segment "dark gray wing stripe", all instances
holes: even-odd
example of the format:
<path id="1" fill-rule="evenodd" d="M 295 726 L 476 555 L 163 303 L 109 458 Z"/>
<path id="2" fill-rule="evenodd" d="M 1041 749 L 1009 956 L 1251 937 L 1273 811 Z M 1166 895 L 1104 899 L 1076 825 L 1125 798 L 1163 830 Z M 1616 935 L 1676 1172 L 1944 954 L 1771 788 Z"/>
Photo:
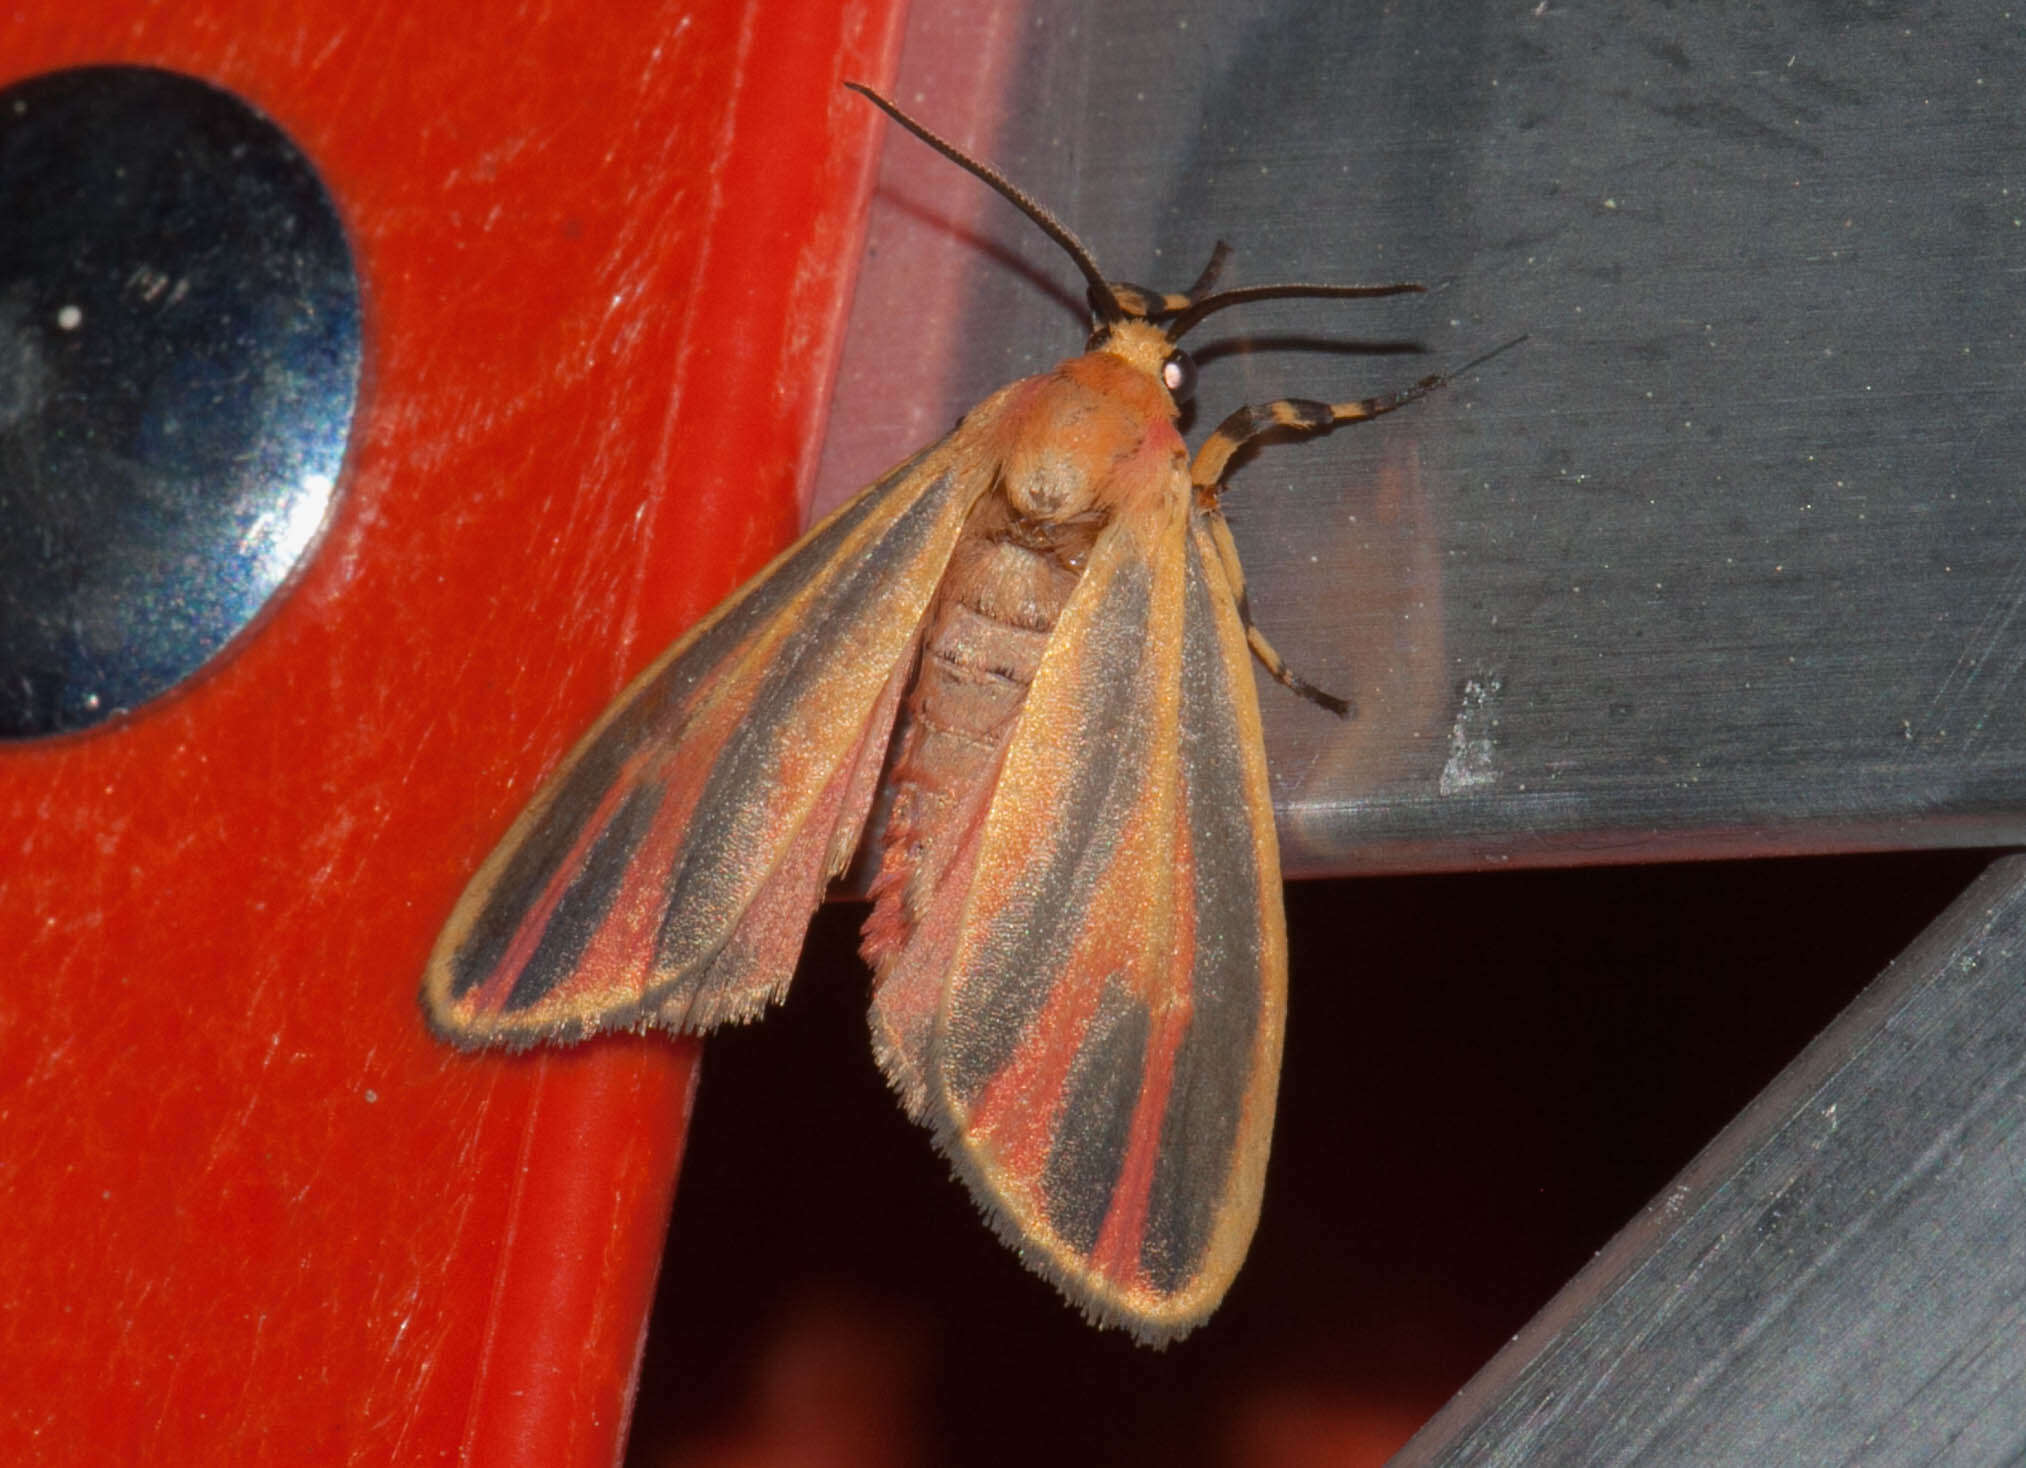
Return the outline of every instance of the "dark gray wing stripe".
<path id="1" fill-rule="evenodd" d="M 1078 1052 L 1058 1130 L 1045 1167 L 1042 1195 L 1049 1223 L 1072 1248 L 1087 1256 L 1095 1249 L 1102 1224 L 1114 1201 L 1145 1076 L 1151 1019 L 1147 1008 L 1116 982 L 1108 982 L 1100 992 L 1095 1015 Z"/>
<path id="2" fill-rule="evenodd" d="M 1143 675 L 1151 590 L 1151 568 L 1138 562 L 1121 565 L 1104 592 L 1116 605 L 1097 620 L 1108 635 L 1080 657 L 1094 696 L 1083 704 L 1079 724 L 1054 737 L 1065 760 L 1073 760 L 1073 777 L 1060 808 L 1051 814 L 1049 847 L 1021 875 L 1020 884 L 995 919 L 973 971 L 952 980 L 963 1011 L 950 1017 L 943 1075 L 949 1094 L 962 1107 L 972 1106 L 984 1086 L 1004 1067 L 1048 998 L 1074 940 L 1083 927 L 1093 895 L 1144 788 L 1149 693 Z"/>
<path id="3" fill-rule="evenodd" d="M 688 645 L 648 682 L 635 689 L 599 733 L 577 749 L 534 826 L 497 877 L 484 907 L 453 959 L 453 994 L 461 994 L 493 972 L 513 940 L 521 919 L 534 905 L 613 786 L 625 761 L 646 744 L 674 739 L 681 733 L 691 692 L 768 617 L 806 586 L 857 528 L 912 471 L 918 456 L 837 512 L 781 561 L 771 576 L 748 584 L 743 594 L 692 635 Z"/>
<path id="4" fill-rule="evenodd" d="M 1212 1236 L 1216 1204 L 1228 1190 L 1244 1096 L 1250 1083 L 1262 1006 L 1259 874 L 1246 802 L 1240 731 L 1229 680 L 1232 671 L 1220 647 L 1204 569 L 1192 536 L 1187 575 L 1180 748 L 1186 818 L 1195 862 L 1195 959 L 1190 977 L 1192 1017 L 1177 1053 L 1142 1243 L 1142 1267 L 1158 1289 L 1178 1291 L 1196 1274 Z"/>
<path id="5" fill-rule="evenodd" d="M 806 610 L 797 629 L 779 645 L 764 682 L 745 717 L 743 735 L 722 748 L 692 814 L 680 869 L 674 874 L 657 948 L 657 973 L 685 974 L 715 953 L 766 874 L 752 856 L 778 841 L 767 832 L 767 800 L 787 746 L 810 735 L 811 694 L 840 656 L 847 656 L 875 630 L 904 620 L 909 637 L 922 609 L 896 607 L 897 591 L 879 594 L 897 562 L 910 561 L 949 516 L 946 478 L 919 498 L 881 537 L 878 556 L 865 558 L 826 585 Z M 853 710 L 850 717 L 862 722 L 865 710 Z"/>

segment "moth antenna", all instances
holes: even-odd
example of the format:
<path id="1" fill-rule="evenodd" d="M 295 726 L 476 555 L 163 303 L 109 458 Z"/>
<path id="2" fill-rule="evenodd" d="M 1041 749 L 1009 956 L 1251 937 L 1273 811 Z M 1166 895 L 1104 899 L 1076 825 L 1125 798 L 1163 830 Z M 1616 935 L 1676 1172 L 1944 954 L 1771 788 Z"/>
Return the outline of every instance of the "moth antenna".
<path id="1" fill-rule="evenodd" d="M 1211 314 L 1234 306 L 1262 300 L 1292 298 L 1374 298 L 1427 292 L 1428 287 L 1418 282 L 1396 282 L 1376 285 L 1332 285 L 1309 283 L 1288 283 L 1236 288 L 1194 300 L 1171 321 L 1167 328 L 1168 340 L 1175 342 Z"/>
<path id="2" fill-rule="evenodd" d="M 1129 314 L 1103 276 L 1092 255 L 1072 231 L 1050 211 L 991 166 L 973 158 L 919 122 L 882 95 L 861 84 L 847 81 L 843 85 L 867 99 L 920 140 L 994 189 L 1031 220 L 1070 256 L 1087 279 L 1092 309 L 1099 321 L 1107 324 L 1125 319 Z"/>
<path id="3" fill-rule="evenodd" d="M 1220 277 L 1233 252 L 1232 247 L 1220 238 L 1215 244 L 1211 257 L 1197 279 L 1185 293 L 1187 300 L 1193 304 L 1207 297 Z"/>

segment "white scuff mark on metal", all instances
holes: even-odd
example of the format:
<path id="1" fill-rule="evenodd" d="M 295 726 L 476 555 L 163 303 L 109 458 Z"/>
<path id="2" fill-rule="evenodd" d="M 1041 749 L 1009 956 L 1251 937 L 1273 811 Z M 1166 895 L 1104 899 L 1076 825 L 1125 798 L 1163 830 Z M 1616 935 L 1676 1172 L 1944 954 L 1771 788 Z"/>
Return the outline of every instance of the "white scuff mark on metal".
<path id="1" fill-rule="evenodd" d="M 1449 733 L 1449 754 L 1438 781 L 1439 794 L 1450 796 L 1495 786 L 1500 778 L 1496 740 L 1499 698 L 1503 690 L 1503 680 L 1494 674 L 1465 680 L 1461 701 Z"/>

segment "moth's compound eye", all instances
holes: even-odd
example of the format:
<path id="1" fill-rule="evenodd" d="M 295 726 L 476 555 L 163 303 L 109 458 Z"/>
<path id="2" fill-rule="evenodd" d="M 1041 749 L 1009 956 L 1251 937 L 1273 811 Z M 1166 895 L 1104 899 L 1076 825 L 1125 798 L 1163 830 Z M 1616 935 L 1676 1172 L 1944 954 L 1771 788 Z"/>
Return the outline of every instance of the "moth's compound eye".
<path id="1" fill-rule="evenodd" d="M 1163 383 L 1173 398 L 1179 403 L 1192 396 L 1196 379 L 1195 364 L 1186 352 L 1177 349 L 1169 355 L 1162 364 L 1161 374 Z"/>

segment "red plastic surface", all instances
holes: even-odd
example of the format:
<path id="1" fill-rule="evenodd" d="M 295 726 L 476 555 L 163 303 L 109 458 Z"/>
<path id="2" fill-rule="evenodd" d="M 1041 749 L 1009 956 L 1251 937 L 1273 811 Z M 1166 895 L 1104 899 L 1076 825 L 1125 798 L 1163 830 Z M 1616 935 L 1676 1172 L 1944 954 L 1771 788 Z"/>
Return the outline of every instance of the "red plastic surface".
<path id="1" fill-rule="evenodd" d="M 875 115 L 838 82 L 891 76 L 899 0 L 599 7 L 196 3 L 164 8 L 28 7 L 0 17 L 0 85 L 52 67 L 114 61 L 173 67 L 228 87 L 272 115 L 321 168 L 349 227 L 366 293 L 366 382 L 342 500 L 306 574 L 260 631 L 184 692 L 103 733 L 0 753 L 0 1362 L 0 1462 L 608 1462 L 618 1455 L 681 1142 L 694 1052 L 656 1040 L 517 1059 L 457 1056 L 426 1036 L 413 997 L 423 958 L 461 886 L 540 778 L 632 670 L 793 533 L 817 444 L 874 157 Z"/>

